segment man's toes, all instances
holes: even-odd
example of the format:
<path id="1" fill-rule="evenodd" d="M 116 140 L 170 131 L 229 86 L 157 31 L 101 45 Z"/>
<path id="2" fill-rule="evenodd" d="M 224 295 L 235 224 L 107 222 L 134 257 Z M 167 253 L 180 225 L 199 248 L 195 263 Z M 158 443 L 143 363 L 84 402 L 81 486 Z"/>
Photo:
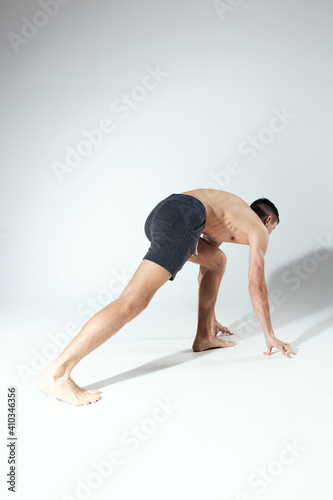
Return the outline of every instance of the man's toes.
<path id="1" fill-rule="evenodd" d="M 89 401 L 92 402 L 97 402 L 100 398 L 100 396 L 98 395 L 93 394 L 89 394 L 86 396 Z"/>
<path id="2" fill-rule="evenodd" d="M 95 400 L 95 396 L 90 394 L 87 394 L 86 397 L 87 400 L 91 402 L 94 402 Z"/>

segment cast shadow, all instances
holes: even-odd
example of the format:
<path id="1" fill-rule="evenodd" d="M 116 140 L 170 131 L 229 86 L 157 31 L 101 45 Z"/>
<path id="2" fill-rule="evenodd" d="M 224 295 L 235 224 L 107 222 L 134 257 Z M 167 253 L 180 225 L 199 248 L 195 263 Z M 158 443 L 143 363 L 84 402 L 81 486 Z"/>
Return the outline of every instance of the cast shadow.
<path id="1" fill-rule="evenodd" d="M 314 254 L 312 252 L 279 268 L 272 274 L 267 283 L 268 292 L 279 289 L 284 302 L 274 308 L 271 315 L 273 326 L 278 327 L 296 321 L 301 317 L 308 316 L 328 307 L 333 301 L 333 275 L 332 254 L 324 261 L 318 261 L 316 266 L 312 259 Z M 195 353 L 191 349 L 186 349 L 154 360 L 120 374 L 93 383 L 84 387 L 84 389 L 103 388 L 121 382 L 169 368 L 192 361 L 203 356 L 209 356 L 213 350 Z M 293 341 L 292 346 L 297 349 L 303 343 L 324 331 L 332 325 L 333 315 L 311 327 Z M 249 314 L 247 314 L 228 327 L 237 334 L 237 326 L 246 324 L 249 320 Z M 243 358 L 236 362 L 252 362 L 262 358 L 262 354 Z M 262 332 L 260 324 L 251 324 L 251 334 Z M 303 278 L 293 272 L 300 267 Z M 306 262 L 313 264 L 313 271 L 310 273 L 310 265 L 306 266 Z M 237 359 L 229 359 L 222 362 L 231 363 Z"/>
<path id="2" fill-rule="evenodd" d="M 94 383 L 88 386 L 85 386 L 84 389 L 93 389 L 97 386 L 100 388 L 104 387 L 131 379 L 179 365 L 190 361 L 199 355 L 200 356 L 210 353 L 207 351 L 200 353 L 196 353 L 190 349 L 186 349 L 151 361 L 128 371 Z"/>
<path id="3" fill-rule="evenodd" d="M 210 355 L 213 350 L 196 353 L 189 349 L 181 351 L 165 356 L 149 362 L 120 374 L 101 380 L 90 385 L 85 386 L 84 389 L 102 388 L 121 382 L 169 368 L 191 361 L 200 357 Z M 310 327 L 292 342 L 292 347 L 297 353 L 300 346 L 308 340 L 322 333 L 329 328 L 332 327 L 333 321 L 333 316 L 330 317 Z M 257 361 L 262 359 L 262 354 L 258 354 L 242 358 L 243 359 L 231 359 L 223 360 L 224 365 L 225 364 L 236 362 L 250 362 Z M 278 354 L 278 351 L 272 353 L 271 355 Z"/>
<path id="4" fill-rule="evenodd" d="M 202 357 L 211 355 L 213 351 L 218 349 L 213 349 L 201 352 L 194 352 L 188 348 L 187 350 L 180 351 L 151 361 L 135 368 L 114 376 L 93 383 L 82 388 L 87 389 L 102 388 L 108 386 L 134 378 L 142 376 L 179 365 Z M 253 355 L 239 359 L 238 358 L 220 360 L 225 364 L 229 364 L 237 361 L 237 363 L 243 363 L 257 361 L 263 358 L 261 353 L 257 355 Z"/>
<path id="5" fill-rule="evenodd" d="M 299 346 L 307 341 L 320 334 L 332 327 L 333 323 L 333 316 L 328 317 L 330 318 L 325 319 L 310 327 L 292 342 L 292 346 L 297 350 Z"/>
<path id="6" fill-rule="evenodd" d="M 328 250 L 321 249 L 320 258 L 325 257 L 325 251 L 327 259 L 320 261 L 315 258 L 315 253 L 311 252 L 285 265 L 280 267 L 271 275 L 267 281 L 267 285 L 271 306 L 271 315 L 273 328 L 278 328 L 294 322 L 305 316 L 310 316 L 321 310 L 327 309 L 333 302 L 333 261 L 332 256 L 333 248 Z M 257 320 L 254 311 L 252 311 L 240 318 L 232 324 L 227 326 L 237 334 L 237 328 L 244 329 L 251 321 L 251 325 L 247 331 L 251 330 L 251 334 L 262 332 L 261 326 Z M 275 302 L 274 295 L 277 299 Z"/>

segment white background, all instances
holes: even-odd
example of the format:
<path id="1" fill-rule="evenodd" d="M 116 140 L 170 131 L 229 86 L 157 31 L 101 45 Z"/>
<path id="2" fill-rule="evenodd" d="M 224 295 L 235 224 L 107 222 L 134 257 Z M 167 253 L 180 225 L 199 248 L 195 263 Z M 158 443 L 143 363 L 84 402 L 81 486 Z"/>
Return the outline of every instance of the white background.
<path id="1" fill-rule="evenodd" d="M 149 245 L 143 231 L 145 219 L 156 203 L 170 194 L 202 187 L 214 187 L 235 193 L 249 203 L 259 197 L 269 197 L 279 208 L 281 223 L 272 234 L 266 260 L 266 273 L 269 291 L 282 290 L 283 304 L 271 312 L 277 335 L 301 345 L 331 327 L 332 281 L 332 113 L 332 3 L 328 0 L 256 0 L 221 2 L 192 0 L 146 1 L 71 1 L 56 8 L 55 16 L 37 16 L 41 5 L 32 0 L 1 3 L 1 112 L 0 280 L 3 399 L 7 385 L 17 383 L 22 399 L 19 415 L 21 439 L 19 498 L 61 498 L 61 493 L 73 494 L 74 479 L 89 474 L 93 458 L 101 459 L 113 450 L 110 444 L 96 450 L 94 437 L 106 436 L 109 429 L 116 436 L 126 428 L 150 414 L 155 398 L 170 395 L 182 408 L 169 431 L 173 438 L 161 434 L 153 456 L 149 446 L 132 465 L 126 464 L 118 490 L 108 481 L 92 494 L 99 499 L 118 491 L 118 498 L 143 497 L 151 477 L 139 483 L 131 467 L 140 474 L 160 461 L 158 486 L 149 488 L 146 498 L 202 498 L 209 483 L 209 500 L 236 498 L 250 474 L 279 456 L 284 438 L 297 438 L 311 449 L 298 471 L 300 477 L 313 466 L 311 453 L 325 465 L 324 443 L 316 451 L 313 437 L 299 422 L 310 410 L 293 396 L 309 397 L 308 366 L 315 362 L 309 352 L 301 362 L 301 350 L 291 374 L 285 374 L 286 360 L 273 357 L 261 361 L 264 344 L 261 334 L 246 340 L 242 325 L 253 315 L 247 289 L 248 247 L 226 244 L 221 245 L 229 260 L 216 307 L 220 321 L 234 327 L 243 353 L 256 356 L 253 387 L 260 386 L 262 362 L 267 385 L 271 377 L 276 377 L 273 394 L 269 385 L 263 390 L 269 401 L 255 398 L 253 415 L 243 412 L 253 430 L 253 441 L 247 441 L 245 427 L 233 441 L 235 411 L 232 392 L 224 394 L 228 410 L 216 409 L 216 393 L 209 383 L 216 375 L 212 367 L 221 356 L 235 361 L 224 366 L 223 383 L 230 380 L 229 368 L 239 385 L 239 406 L 248 393 L 244 385 L 248 376 L 237 363 L 241 350 L 210 353 L 210 357 L 193 358 L 192 371 L 187 364 L 165 370 L 160 386 L 156 386 L 161 375 L 152 372 L 145 390 L 140 377 L 108 389 L 110 394 L 84 418 L 77 408 L 71 432 L 65 423 L 74 410 L 56 401 L 48 410 L 34 388 L 34 375 L 24 380 L 17 367 L 30 366 L 36 349 L 40 354 L 49 340 L 48 333 L 63 331 L 70 321 L 81 327 L 90 316 L 116 296 L 140 262 Z M 173 283 L 167 283 L 154 299 L 151 308 L 109 343 L 90 356 L 90 361 L 77 368 L 78 383 L 92 384 L 150 361 L 190 349 L 195 330 L 197 290 L 195 265 L 187 264 Z M 56 176 L 54 162 L 64 163 L 68 148 L 76 149 L 85 136 L 82 131 L 96 129 L 104 118 L 112 121 L 115 129 L 70 172 Z M 318 493 L 316 484 L 322 481 L 320 469 L 300 493 L 290 471 L 269 487 L 267 498 L 312 498 Z M 262 416 L 269 405 L 276 427 L 285 408 L 274 394 L 283 395 L 296 411 L 266 449 L 271 430 Z M 316 375 L 322 383 L 332 376 L 327 357 L 330 337 L 316 341 Z M 153 91 L 138 91 L 149 69 L 159 69 L 165 75 Z M 265 132 L 277 111 L 290 117 L 280 132 Z M 244 154 L 244 143 L 253 137 L 269 138 L 254 155 Z M 54 468 L 68 459 L 64 443 L 72 443 L 73 461 L 64 465 L 60 476 L 40 461 L 49 460 Z M 135 105 L 126 118 L 113 106 L 127 94 Z M 223 491 L 218 469 L 208 472 L 207 466 L 215 463 L 220 456 L 229 479 Z M 48 437 L 63 420 L 55 441 L 38 451 L 42 429 Z M 326 395 L 332 388 L 321 385 L 317 403 L 328 419 Z M 169 438 L 187 455 L 175 469 L 171 465 L 179 453 L 169 447 Z M 43 24 L 22 41 L 22 32 L 28 20 Z M 202 388 L 206 411 L 193 431 L 189 431 L 203 406 L 197 398 Z M 92 458 L 83 458 L 78 444 L 85 435 Z M 204 446 L 197 436 L 214 422 Z M 231 161 L 237 162 L 237 172 L 225 176 Z M 40 423 L 29 405 L 31 400 L 40 410 Z M 243 443 L 248 445 L 249 462 L 244 462 Z M 194 460 L 203 460 L 206 466 L 195 470 Z M 40 467 L 45 484 L 33 476 Z M 294 375 L 301 385 L 292 388 L 289 384 Z M 217 412 L 223 432 L 215 430 Z M 107 412 L 113 412 L 114 422 L 108 424 Z M 287 383 L 282 390 L 277 380 Z M 135 96 L 145 96 L 137 103 Z"/>

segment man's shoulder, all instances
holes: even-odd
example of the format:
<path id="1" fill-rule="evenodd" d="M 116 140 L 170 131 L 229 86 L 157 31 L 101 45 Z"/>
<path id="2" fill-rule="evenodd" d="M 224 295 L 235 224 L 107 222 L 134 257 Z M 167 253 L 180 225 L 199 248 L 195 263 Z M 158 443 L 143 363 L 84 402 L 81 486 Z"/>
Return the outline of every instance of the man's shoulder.
<path id="1" fill-rule="evenodd" d="M 268 245 L 268 243 L 269 239 L 267 230 L 264 225 L 260 220 L 254 222 L 249 233 L 248 237 L 250 246 L 254 246 L 260 248 L 266 252 Z"/>

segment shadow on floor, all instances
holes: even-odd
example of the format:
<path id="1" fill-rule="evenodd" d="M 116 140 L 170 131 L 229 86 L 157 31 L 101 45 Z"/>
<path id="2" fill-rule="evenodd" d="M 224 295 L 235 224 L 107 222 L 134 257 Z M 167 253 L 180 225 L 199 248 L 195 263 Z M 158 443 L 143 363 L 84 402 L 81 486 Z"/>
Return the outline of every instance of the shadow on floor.
<path id="1" fill-rule="evenodd" d="M 292 342 L 293 347 L 297 348 L 302 344 L 316 336 L 322 333 L 333 326 L 333 316 L 330 316 L 330 317 L 317 323 L 317 324 L 310 327 Z"/>
<path id="2" fill-rule="evenodd" d="M 192 360 L 198 356 L 209 354 L 208 350 L 202 353 L 196 353 L 189 349 L 181 351 L 156 359 L 126 372 L 119 374 L 84 387 L 84 389 L 91 389 L 97 386 L 100 388 L 105 387 L 120 382 L 137 377 L 182 364 Z"/>
<path id="3" fill-rule="evenodd" d="M 333 301 L 333 275 L 332 254 L 327 251 L 328 259 L 321 261 L 316 261 L 313 252 L 278 269 L 272 274 L 267 284 L 269 292 L 278 289 L 284 302 L 274 308 L 271 315 L 273 327 L 278 327 L 297 320 L 301 317 L 313 314 L 328 307 Z M 101 388 L 141 376 L 183 364 L 203 356 L 209 356 L 213 351 L 207 351 L 195 354 L 192 350 L 187 349 L 151 361 L 133 369 L 86 386 L 85 389 L 91 389 L 97 386 Z M 311 327 L 292 342 L 292 346 L 297 349 L 300 345 L 332 326 L 333 315 Z M 237 329 L 251 322 L 251 334 L 262 332 L 260 324 L 252 322 L 256 318 L 254 313 L 249 313 L 228 327 L 237 334 Z M 224 363 L 257 361 L 262 358 L 262 354 L 251 356 L 240 359 L 233 359 L 223 360 Z M 324 257 L 324 249 L 320 256 Z"/>
<path id="4" fill-rule="evenodd" d="M 203 356 L 209 356 L 214 350 L 196 353 L 189 349 L 171 354 L 157 359 L 144 364 L 131 370 L 125 372 L 91 384 L 84 387 L 84 389 L 94 389 L 97 385 L 100 389 L 108 386 L 131 379 L 176 366 L 199 358 Z M 333 322 L 333 316 L 332 316 L 312 326 L 292 342 L 292 346 L 297 350 L 304 343 L 315 336 L 320 334 L 332 326 Z M 222 360 L 224 364 L 232 363 L 236 362 L 239 363 L 258 361 L 263 359 L 263 355 L 261 354 L 244 357 L 240 359 L 235 358 Z M 277 351 L 272 353 L 272 356 L 279 353 Z"/>
<path id="5" fill-rule="evenodd" d="M 296 321 L 305 316 L 309 316 L 327 308 L 333 303 L 333 248 L 322 248 L 319 253 L 311 252 L 296 260 L 292 261 L 286 265 L 279 268 L 271 275 L 267 282 L 267 286 L 270 300 L 272 324 L 274 329 Z M 229 326 L 232 332 L 243 331 L 244 335 L 262 332 L 261 327 L 253 310 L 248 313 Z"/>

